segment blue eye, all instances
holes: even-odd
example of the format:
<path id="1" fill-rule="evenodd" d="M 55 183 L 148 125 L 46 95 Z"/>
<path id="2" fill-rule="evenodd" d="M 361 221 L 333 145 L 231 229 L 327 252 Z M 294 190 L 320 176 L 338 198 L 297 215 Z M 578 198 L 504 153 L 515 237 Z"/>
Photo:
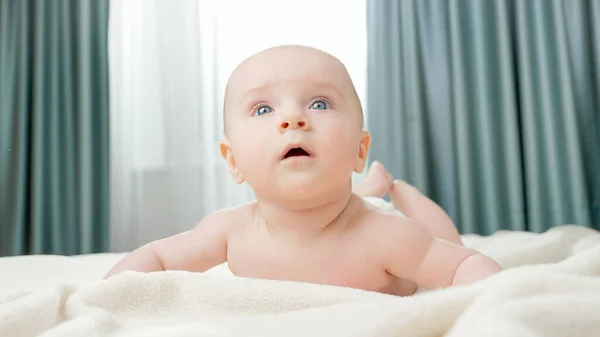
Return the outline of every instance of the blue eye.
<path id="1" fill-rule="evenodd" d="M 257 109 L 256 114 L 260 116 L 266 114 L 271 113 L 272 111 L 271 107 L 267 106 L 262 106 Z"/>
<path id="2" fill-rule="evenodd" d="M 328 109 L 328 105 L 325 101 L 321 100 L 317 100 L 319 101 L 316 101 L 312 104 L 311 109 L 320 110 L 324 110 Z"/>

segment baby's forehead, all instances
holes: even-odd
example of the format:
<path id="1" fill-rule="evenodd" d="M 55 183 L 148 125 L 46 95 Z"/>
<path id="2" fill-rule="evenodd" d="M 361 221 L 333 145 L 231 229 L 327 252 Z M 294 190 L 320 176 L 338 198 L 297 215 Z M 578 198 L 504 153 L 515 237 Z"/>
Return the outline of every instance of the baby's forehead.
<path id="1" fill-rule="evenodd" d="M 325 85 L 333 87 L 340 91 L 351 90 L 353 86 L 346 69 L 338 59 L 326 53 L 309 49 L 299 48 L 268 51 L 251 57 L 243 62 L 233 71 L 228 84 L 228 94 L 236 96 L 242 94 L 246 91 L 265 86 L 296 82 L 311 85 Z"/>
<path id="2" fill-rule="evenodd" d="M 345 85 L 339 76 L 332 76 L 322 71 L 314 70 L 310 72 L 299 72 L 283 74 L 278 72 L 253 74 L 246 76 L 239 80 L 231 83 L 230 95 L 233 97 L 239 97 L 244 96 L 250 93 L 272 92 L 278 88 L 288 89 L 298 91 L 298 94 L 309 91 L 318 91 L 324 89 L 334 91 L 342 96 L 344 92 L 349 89 L 349 85 Z"/>

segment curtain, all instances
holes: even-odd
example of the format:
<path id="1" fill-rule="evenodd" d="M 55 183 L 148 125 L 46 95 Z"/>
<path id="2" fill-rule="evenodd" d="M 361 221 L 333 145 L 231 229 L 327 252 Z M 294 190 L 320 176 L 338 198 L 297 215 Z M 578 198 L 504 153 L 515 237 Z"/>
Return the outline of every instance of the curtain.
<path id="1" fill-rule="evenodd" d="M 413 183 L 448 212 L 463 233 L 489 234 L 502 229 L 526 230 L 540 232 L 557 225 L 572 224 L 600 227 L 600 1 L 555 1 L 537 0 L 525 1 L 367 0 L 368 75 L 367 82 L 369 127 L 373 135 L 371 159 L 380 159 L 395 176 Z"/>
<path id="2" fill-rule="evenodd" d="M 242 1 L 226 1 L 112 0 L 110 10 L 109 48 L 110 52 L 110 197 L 111 251 L 129 251 L 145 243 L 191 229 L 206 215 L 218 209 L 243 204 L 255 198 L 249 185 L 235 185 L 219 152 L 218 142 L 223 135 L 222 104 L 225 85 L 229 74 L 238 63 L 251 54 L 278 44 L 306 44 L 329 51 L 346 63 L 360 93 L 364 92 L 364 72 L 366 60 L 366 38 L 365 5 L 363 1 L 349 1 L 345 12 L 336 11 L 336 3 L 322 4 L 316 0 L 283 2 L 278 0 Z M 327 28 L 307 21 L 316 7 L 330 14 L 327 19 L 337 23 Z M 270 24 L 263 24 L 261 18 L 268 18 Z"/>
<path id="3" fill-rule="evenodd" d="M 108 55 L 107 51 L 108 1 L 95 0 L 65 1 L 1 0 L 0 5 L 0 255 L 37 254 L 82 254 L 106 251 L 108 247 L 108 101 Z"/>

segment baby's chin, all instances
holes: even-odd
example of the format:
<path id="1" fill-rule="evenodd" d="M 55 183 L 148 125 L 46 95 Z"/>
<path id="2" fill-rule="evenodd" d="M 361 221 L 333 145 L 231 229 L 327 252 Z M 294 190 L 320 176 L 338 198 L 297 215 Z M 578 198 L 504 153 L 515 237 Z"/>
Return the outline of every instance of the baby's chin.
<path id="1" fill-rule="evenodd" d="M 332 181 L 322 180 L 314 180 L 308 179 L 304 180 L 298 179 L 299 180 L 287 181 L 278 181 L 272 185 L 270 193 L 269 193 L 272 199 L 296 203 L 305 202 L 317 202 L 321 201 L 326 202 L 331 202 L 330 198 L 343 197 L 344 192 L 350 193 L 352 191 L 342 184 L 333 184 Z"/>

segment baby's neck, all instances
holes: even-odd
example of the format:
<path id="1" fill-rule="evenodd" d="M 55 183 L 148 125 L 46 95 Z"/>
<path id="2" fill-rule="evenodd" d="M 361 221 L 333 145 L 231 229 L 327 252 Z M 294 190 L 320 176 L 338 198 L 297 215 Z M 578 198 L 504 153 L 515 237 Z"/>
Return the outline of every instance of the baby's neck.
<path id="1" fill-rule="evenodd" d="M 256 220 L 257 224 L 266 226 L 270 233 L 277 236 L 281 236 L 295 240 L 311 239 L 327 231 L 333 230 L 333 228 L 348 222 L 348 218 L 347 213 L 353 208 L 352 205 L 356 202 L 358 197 L 350 191 L 319 201 L 321 202 L 305 203 L 301 207 L 296 203 L 285 204 L 260 200 L 256 203 Z"/>

